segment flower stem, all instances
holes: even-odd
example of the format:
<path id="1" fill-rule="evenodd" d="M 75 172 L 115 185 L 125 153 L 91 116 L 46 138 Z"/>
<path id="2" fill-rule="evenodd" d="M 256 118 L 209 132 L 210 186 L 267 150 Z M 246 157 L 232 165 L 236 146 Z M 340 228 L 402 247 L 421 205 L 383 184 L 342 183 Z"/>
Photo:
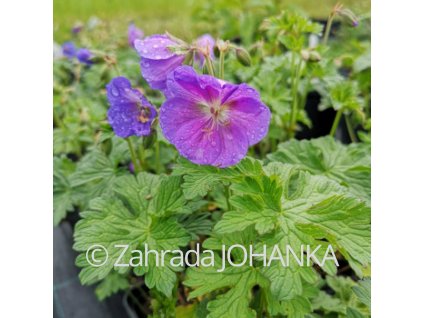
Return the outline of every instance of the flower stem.
<path id="1" fill-rule="evenodd" d="M 209 54 L 205 54 L 205 57 L 206 65 L 209 75 L 215 76 L 214 71 L 213 65 Z"/>
<path id="2" fill-rule="evenodd" d="M 331 13 L 328 18 L 325 29 L 325 31 L 323 39 L 323 44 L 326 45 L 327 45 L 327 43 L 329 36 L 332 25 L 332 23 L 334 19 L 335 15 L 332 13 Z"/>
<path id="3" fill-rule="evenodd" d="M 220 51 L 219 62 L 219 75 L 220 79 L 224 79 L 224 65 L 225 51 L 223 50 Z"/>
<path id="4" fill-rule="evenodd" d="M 128 142 L 128 147 L 130 151 L 131 159 L 134 166 L 135 173 L 137 174 L 139 173 L 141 169 L 140 168 L 139 163 L 137 160 L 135 152 L 134 147 L 130 138 L 126 138 L 127 144 Z"/>
<path id="5" fill-rule="evenodd" d="M 340 108 L 337 112 L 329 135 L 333 137 L 334 137 L 338 126 L 343 113 L 343 110 L 341 109 Z"/>
<path id="6" fill-rule="evenodd" d="M 158 140 L 156 140 L 155 149 L 155 154 L 156 168 L 156 172 L 159 173 L 160 167 L 160 145 Z"/>
<path id="7" fill-rule="evenodd" d="M 344 115 L 345 120 L 349 136 L 352 142 L 355 143 L 358 141 L 355 135 L 354 129 L 353 129 L 351 121 L 351 117 L 347 115 Z"/>
<path id="8" fill-rule="evenodd" d="M 229 211 L 233 208 L 232 207 L 230 203 L 230 186 L 228 185 L 223 186 L 225 187 L 225 197 L 228 211 Z"/>
<path id="9" fill-rule="evenodd" d="M 144 163 L 144 151 L 143 140 L 141 140 L 141 142 L 138 148 L 138 152 L 140 167 L 140 169 L 141 171 Z"/>
<path id="10" fill-rule="evenodd" d="M 293 72 L 292 77 L 292 104 L 291 109 L 290 120 L 288 128 L 288 134 L 289 138 L 293 138 L 295 134 L 295 129 L 297 117 L 298 99 L 298 88 L 300 77 L 302 61 L 301 58 L 300 58 L 296 68 L 294 67 L 295 63 L 295 56 L 293 53 L 292 60 L 293 58 L 292 63 L 293 67 L 292 68 Z"/>

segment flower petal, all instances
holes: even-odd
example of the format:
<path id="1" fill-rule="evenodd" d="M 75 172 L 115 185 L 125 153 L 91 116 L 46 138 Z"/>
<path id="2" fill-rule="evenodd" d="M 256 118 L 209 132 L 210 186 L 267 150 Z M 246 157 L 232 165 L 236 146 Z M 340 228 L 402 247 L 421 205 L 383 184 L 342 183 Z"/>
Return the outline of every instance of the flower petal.
<path id="1" fill-rule="evenodd" d="M 247 136 L 249 145 L 253 145 L 257 143 L 267 135 L 269 127 L 271 115 L 269 108 L 259 100 L 251 98 L 243 98 L 231 99 L 229 111 L 229 117 L 231 121 L 230 125 L 235 125 L 244 131 Z"/>
<path id="2" fill-rule="evenodd" d="M 109 122 L 117 136 L 124 138 L 134 135 L 141 136 L 151 134 L 151 123 L 157 115 L 157 111 L 139 91 L 135 89 L 132 89 L 129 80 L 124 77 L 116 77 L 106 87 L 107 91 L 107 95 L 110 105 L 108 112 L 108 118 Z M 149 114 L 148 121 L 144 122 L 139 121 L 140 111 L 138 107 L 140 105 L 149 109 Z"/>
<path id="3" fill-rule="evenodd" d="M 216 78 L 208 75 L 198 75 L 192 67 L 188 66 L 180 66 L 171 73 L 169 74 L 166 85 L 167 85 L 166 96 L 169 97 L 176 97 L 190 99 L 196 102 L 205 102 L 210 103 L 219 99 L 221 84 Z"/>
<path id="4" fill-rule="evenodd" d="M 243 128 L 235 125 L 224 127 L 212 126 L 212 121 L 200 109 L 195 102 L 186 99 L 178 98 L 171 98 L 162 105 L 160 113 L 160 124 L 164 135 L 177 149 L 181 155 L 193 162 L 199 164 L 212 165 L 220 167 L 225 167 L 236 164 L 246 155 L 248 148 L 248 140 L 247 135 L 243 132 Z"/>
<path id="5" fill-rule="evenodd" d="M 184 56 L 180 55 L 176 55 L 166 60 L 152 60 L 144 58 L 141 58 L 141 71 L 143 76 L 146 80 L 152 89 L 166 90 L 166 81 L 168 74 L 172 72 L 176 68 L 182 64 L 184 60 Z"/>
<path id="6" fill-rule="evenodd" d="M 248 85 L 244 83 L 237 85 L 229 83 L 225 83 L 222 88 L 222 96 L 221 103 L 230 103 L 236 99 L 248 97 L 260 100 L 260 96 L 259 94 L 255 89 Z"/>
<path id="7" fill-rule="evenodd" d="M 176 55 L 167 48 L 170 46 L 177 46 L 177 43 L 171 40 L 167 35 L 157 34 L 158 35 L 153 35 L 146 38 L 142 40 L 138 39 L 134 41 L 134 45 L 139 55 L 143 58 L 155 60 L 165 60 Z"/>

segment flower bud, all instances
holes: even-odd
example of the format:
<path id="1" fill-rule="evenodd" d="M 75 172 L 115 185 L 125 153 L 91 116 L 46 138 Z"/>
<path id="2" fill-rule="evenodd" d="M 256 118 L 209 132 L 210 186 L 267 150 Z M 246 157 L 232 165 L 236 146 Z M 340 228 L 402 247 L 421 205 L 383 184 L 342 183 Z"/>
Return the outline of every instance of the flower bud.
<path id="1" fill-rule="evenodd" d="M 318 62 L 321 60 L 321 56 L 320 55 L 317 51 L 311 50 L 313 51 L 307 50 L 302 50 L 301 52 L 301 56 L 303 59 L 304 60 L 310 62 Z"/>
<path id="2" fill-rule="evenodd" d="M 310 58 L 310 52 L 307 50 L 301 50 L 301 56 L 303 60 L 308 61 Z"/>
<path id="3" fill-rule="evenodd" d="M 216 43 L 216 48 L 217 46 L 218 50 L 223 52 L 228 50 L 229 49 L 229 45 L 228 41 L 224 41 L 219 39 Z"/>
<path id="4" fill-rule="evenodd" d="M 356 27 L 358 26 L 359 22 L 357 17 L 351 10 L 347 9 L 342 9 L 338 11 L 338 14 L 343 17 L 347 19 L 351 24 L 351 26 Z"/>
<path id="5" fill-rule="evenodd" d="M 310 54 L 310 58 L 308 59 L 312 62 L 319 62 L 321 60 L 321 56 L 320 55 L 317 51 L 311 51 Z"/>
<path id="6" fill-rule="evenodd" d="M 251 58 L 249 54 L 244 48 L 238 47 L 235 50 L 236 55 L 237 59 L 242 65 L 247 66 L 251 66 Z"/>

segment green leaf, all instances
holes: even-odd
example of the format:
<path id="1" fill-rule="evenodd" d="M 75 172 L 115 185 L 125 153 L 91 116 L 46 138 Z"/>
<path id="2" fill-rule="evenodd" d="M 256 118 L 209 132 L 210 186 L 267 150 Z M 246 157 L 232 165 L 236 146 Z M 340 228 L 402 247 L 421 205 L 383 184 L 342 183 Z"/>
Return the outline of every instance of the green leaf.
<path id="1" fill-rule="evenodd" d="M 74 236 L 75 240 L 74 249 L 81 252 L 76 261 L 77 265 L 82 268 L 80 274 L 81 284 L 91 284 L 104 278 L 114 270 L 120 273 L 126 273 L 129 267 L 113 267 L 123 250 L 115 245 L 128 245 L 128 250 L 120 262 L 128 264 L 132 256 L 131 250 L 139 250 L 144 251 L 144 246 L 148 243 L 148 249 L 160 251 L 165 250 L 174 250 L 187 245 L 191 237 L 177 221 L 174 216 L 164 217 L 166 210 L 149 210 L 150 202 L 160 195 L 157 192 L 159 188 L 157 177 L 142 172 L 136 179 L 134 176 L 126 176 L 119 178 L 116 182 L 117 187 L 115 195 L 97 198 L 91 201 L 89 210 L 81 213 L 82 219 L 76 224 Z M 170 263 L 165 261 L 165 266 L 159 266 L 153 265 L 154 255 L 149 258 L 149 263 L 135 269 L 137 274 L 146 275 L 146 283 L 149 288 L 155 288 L 167 296 L 171 295 L 176 279 L 175 272 L 181 269 L 170 267 Z M 103 266 L 94 267 L 89 264 L 86 258 L 86 251 L 92 246 L 97 244 L 104 247 L 108 253 L 108 260 Z M 163 188 L 165 182 L 169 181 L 169 187 L 173 187 L 175 178 L 170 177 L 163 177 L 160 184 Z M 102 260 L 106 253 L 96 253 L 96 258 Z M 160 208 L 168 208 L 167 204 L 160 204 Z M 156 186 L 151 190 L 150 185 Z M 164 202 L 177 202 L 172 200 Z"/>
<path id="2" fill-rule="evenodd" d="M 364 318 L 364 316 L 361 312 L 356 309 L 349 307 L 347 309 L 347 318 Z"/>
<path id="3" fill-rule="evenodd" d="M 184 207 L 185 199 L 182 192 L 181 186 L 182 178 L 177 176 L 169 177 L 162 181 L 159 187 L 152 203 L 152 208 L 156 213 L 167 214 L 174 214 L 180 210 Z"/>
<path id="4" fill-rule="evenodd" d="M 53 213 L 53 219 L 54 225 L 58 225 L 62 219 L 66 217 L 67 212 L 73 211 L 75 205 L 76 205 L 80 198 L 79 194 L 72 186 L 68 176 L 73 170 L 73 162 L 72 164 L 66 159 L 56 157 L 53 161 Z"/>
<path id="5" fill-rule="evenodd" d="M 297 296 L 292 299 L 287 301 L 282 302 L 282 306 L 284 313 L 284 314 L 288 316 L 288 318 L 304 318 L 306 314 L 310 313 L 312 311 L 311 309 L 311 305 L 310 301 L 306 298 L 301 296 Z"/>
<path id="6" fill-rule="evenodd" d="M 214 300 L 209 301 L 207 307 L 210 313 L 207 317 L 209 318 L 256 317 L 255 311 L 248 306 L 251 300 L 251 290 L 256 284 L 265 286 L 267 282 L 263 276 L 252 267 L 230 267 L 219 273 L 217 271 L 222 265 L 222 261 L 219 257 L 215 257 L 215 267 L 208 267 L 192 268 L 188 269 L 186 279 L 183 284 L 197 289 L 190 294 L 190 298 L 201 296 L 226 287 L 231 289 L 225 293 L 220 295 Z"/>
<path id="7" fill-rule="evenodd" d="M 304 169 L 315 175 L 324 175 L 338 182 L 342 185 L 348 187 L 349 191 L 360 198 L 370 201 L 370 146 L 362 144 L 353 144 L 346 146 L 336 141 L 330 137 L 325 137 L 316 139 L 299 141 L 295 140 L 280 144 L 277 152 L 273 153 L 268 156 L 271 161 L 293 164 L 298 166 L 302 169 Z"/>
<path id="8" fill-rule="evenodd" d="M 210 215 L 206 213 L 197 214 L 187 215 L 183 215 L 178 221 L 187 231 L 187 232 L 191 234 L 192 240 L 198 240 L 200 235 L 211 235 L 211 229 L 214 223 L 210 219 Z"/>
<path id="9" fill-rule="evenodd" d="M 223 169 L 211 166 L 199 165 L 194 164 L 185 159 L 181 158 L 174 168 L 173 175 L 177 176 L 184 175 L 184 182 L 182 185 L 183 191 L 186 199 L 192 199 L 198 196 L 203 197 L 211 190 L 221 182 L 225 182 L 244 175 L 253 175 L 261 172 L 262 169 L 260 161 L 250 158 L 246 158 L 240 162 L 237 166 Z"/>
<path id="10" fill-rule="evenodd" d="M 314 310 L 323 310 L 326 312 L 328 312 L 345 313 L 345 306 L 341 301 L 339 298 L 336 298 L 330 295 L 323 291 L 320 291 L 317 297 L 313 299 L 312 304 L 313 311 Z"/>
<path id="11" fill-rule="evenodd" d="M 95 291 L 96 295 L 97 296 L 99 300 L 103 300 L 108 297 L 117 292 L 120 290 L 125 290 L 129 288 L 129 283 L 127 278 L 115 272 L 110 273 L 112 274 L 107 275 L 105 279 L 98 285 Z"/>
<path id="12" fill-rule="evenodd" d="M 117 178 L 113 188 L 114 192 L 119 198 L 134 215 L 141 215 L 146 216 L 147 212 L 153 210 L 152 205 L 153 198 L 155 198 L 161 181 L 159 176 L 144 172 L 142 172 L 135 177 L 131 175 L 122 176 L 122 177 Z"/>
<path id="13" fill-rule="evenodd" d="M 371 307 L 371 280 L 369 279 L 364 279 L 360 281 L 359 281 L 357 286 L 352 287 L 353 292 L 357 295 L 358 299 L 370 309 Z"/>
<path id="14" fill-rule="evenodd" d="M 113 184 L 117 175 L 117 167 L 101 150 L 94 150 L 87 154 L 79 163 L 76 172 L 72 176 L 72 185 L 77 186 L 84 185 L 91 182 L 94 185 L 91 189 L 89 196 L 92 198 L 104 194 L 110 194 L 112 190 Z"/>
<path id="15" fill-rule="evenodd" d="M 346 110 L 355 111 L 360 113 L 364 106 L 364 99 L 359 96 L 359 90 L 357 82 L 349 80 L 341 80 L 333 83 L 329 83 L 327 89 L 329 93 L 325 94 L 319 107 L 320 110 L 324 110 L 331 107 L 336 110 Z"/>
<path id="16" fill-rule="evenodd" d="M 236 180 L 231 188 L 233 192 L 232 201 L 236 211 L 225 212 L 223 217 L 216 225 L 214 231 L 225 235 L 239 231 L 244 231 L 252 225 L 261 236 L 257 239 L 261 244 L 272 247 L 277 245 L 281 251 L 285 251 L 288 245 L 296 251 L 300 250 L 302 245 L 323 246 L 316 254 L 322 260 L 329 243 L 334 250 L 338 249 L 352 264 L 359 273 L 359 264 L 364 265 L 370 263 L 370 209 L 365 203 L 347 193 L 345 188 L 323 176 L 314 176 L 307 172 L 301 170 L 295 166 L 278 163 L 271 163 L 264 168 L 267 175 L 262 175 Z M 263 268 L 262 273 L 270 280 L 270 291 L 277 300 L 288 300 L 302 294 L 303 279 L 311 283 L 316 280 L 316 275 L 310 267 L 299 266 L 294 262 L 287 267 L 278 266 L 276 261 L 268 267 Z M 323 266 L 324 270 L 331 274 L 336 274 L 336 265 L 328 260 Z M 269 258 L 271 252 L 266 252 Z"/>

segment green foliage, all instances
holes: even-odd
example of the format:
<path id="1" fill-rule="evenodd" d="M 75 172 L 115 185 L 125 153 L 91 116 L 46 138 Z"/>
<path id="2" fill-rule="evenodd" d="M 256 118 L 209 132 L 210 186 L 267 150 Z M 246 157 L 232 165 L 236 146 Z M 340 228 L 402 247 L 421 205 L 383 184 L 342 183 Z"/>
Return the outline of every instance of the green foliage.
<path id="1" fill-rule="evenodd" d="M 370 146 L 361 144 L 353 144 L 346 146 L 329 137 L 325 137 L 317 139 L 300 141 L 295 140 L 280 144 L 277 152 L 273 153 L 268 156 L 271 161 L 286 163 L 296 165 L 312 174 L 326 176 L 338 182 L 347 188 L 353 195 L 370 202 Z"/>
<path id="2" fill-rule="evenodd" d="M 346 188 L 322 175 L 313 176 L 299 167 L 287 164 L 271 163 L 261 169 L 259 162 L 246 159 L 240 165 L 255 164 L 255 169 L 250 171 L 250 175 L 238 175 L 236 168 L 222 169 L 219 174 L 215 171 L 214 180 L 227 181 L 231 182 L 231 194 L 230 202 L 234 210 L 225 212 L 222 219 L 216 224 L 212 233 L 218 239 L 224 240 L 236 236 L 235 242 L 240 242 L 241 233 L 254 231 L 250 239 L 258 247 L 278 245 L 282 251 L 287 244 L 297 249 L 303 244 L 327 246 L 329 241 L 350 263 L 358 275 L 362 275 L 362 268 L 370 263 L 370 209 L 363 201 L 350 195 Z M 304 291 L 304 285 L 316 283 L 317 277 L 313 269 L 309 267 L 292 266 L 288 268 L 274 265 L 267 267 L 259 267 L 253 270 L 249 267 L 228 269 L 222 273 L 216 273 L 216 269 L 205 267 L 198 270 L 189 270 L 186 285 L 197 288 L 190 296 L 195 297 L 228 286 L 232 287 L 231 291 L 208 303 L 209 317 L 218 317 L 225 312 L 229 313 L 242 312 L 246 317 L 255 315 L 249 305 L 251 298 L 249 289 L 234 286 L 235 282 L 242 282 L 243 286 L 251 287 L 257 284 L 262 287 L 268 298 L 268 306 L 273 306 L 275 302 L 289 312 L 296 302 L 303 304 L 305 309 L 311 307 L 301 296 Z M 209 167 L 198 167 L 186 164 L 184 169 L 189 172 L 189 183 L 202 182 L 202 175 L 199 170 L 209 171 Z M 321 268 L 331 275 L 336 273 L 335 267 L 327 264 Z M 183 171 L 179 166 L 178 174 Z M 206 241 L 203 246 L 208 246 Z"/>
<path id="3" fill-rule="evenodd" d="M 285 48 L 294 52 L 299 52 L 304 46 L 307 40 L 306 35 L 313 34 L 320 34 L 323 28 L 321 24 L 312 22 L 305 16 L 297 12 L 284 11 L 279 15 L 265 19 L 262 25 L 262 29 L 268 32 L 270 38 L 276 38 Z"/>
<path id="4" fill-rule="evenodd" d="M 225 81 L 236 83 L 245 82 L 259 91 L 262 100 L 271 110 L 272 116 L 268 136 L 249 149 L 248 156 L 235 166 L 223 169 L 217 167 L 196 165 L 181 157 L 163 136 L 157 121 L 150 136 L 130 139 L 135 149 L 135 158 L 130 156 L 127 141 L 115 136 L 107 121 L 107 102 L 104 87 L 112 78 L 119 75 L 126 76 L 158 109 L 165 99 L 161 93 L 150 89 L 139 72 L 139 59 L 135 51 L 127 45 L 126 24 L 106 23 L 92 19 L 74 39 L 78 46 L 87 46 L 95 56 L 95 63 L 89 67 L 69 59 L 55 59 L 53 96 L 54 112 L 54 203 L 54 224 L 58 225 L 69 212 L 79 213 L 74 233 L 74 248 L 79 254 L 75 263 L 81 268 L 80 280 L 83 285 L 97 284 L 96 294 L 100 301 L 119 291 L 149 290 L 140 303 L 151 317 L 211 318 L 216 317 L 287 317 L 291 318 L 344 317 L 370 317 L 370 113 L 370 47 L 366 20 L 353 30 L 342 25 L 327 45 L 321 42 L 322 24 L 313 21 L 300 11 L 279 11 L 287 5 L 272 1 L 220 1 L 195 4 L 193 28 L 182 22 L 175 35 L 204 31 L 229 42 L 251 57 L 251 66 L 241 66 L 232 50 L 225 55 Z M 351 144 L 345 145 L 328 136 L 309 140 L 295 140 L 296 133 L 320 124 L 312 121 L 306 107 L 309 92 L 318 92 L 321 96 L 319 110 L 333 109 L 343 115 L 350 129 Z M 164 266 L 156 266 L 154 256 L 142 264 L 137 250 L 192 250 L 198 242 L 202 253 L 207 249 L 215 251 L 215 265 L 187 268 L 170 264 L 170 255 L 165 255 Z M 288 244 L 300 259 L 307 245 L 321 261 L 328 247 L 332 247 L 341 268 L 328 260 L 323 264 L 314 260 L 302 266 L 292 260 L 287 267 L 276 261 L 266 265 L 275 245 L 286 259 Z M 238 244 L 265 255 L 239 267 L 226 263 L 226 270 L 218 271 L 224 263 L 219 255 L 223 244 L 228 246 Z M 94 267 L 88 260 L 93 244 L 106 247 L 108 258 L 104 266 Z M 137 24 L 146 30 L 167 28 L 176 18 L 163 24 L 153 25 Z M 142 172 L 135 176 L 128 168 L 132 160 L 138 162 Z M 243 255 L 238 248 L 230 256 L 235 263 L 241 263 Z M 126 267 L 114 266 L 124 250 L 119 245 L 129 247 L 118 263 L 131 265 Z M 107 253 L 98 249 L 94 257 L 103 261 Z M 162 11 L 164 15 L 171 13 L 173 5 Z"/>
<path id="5" fill-rule="evenodd" d="M 89 210 L 81 213 L 83 219 L 76 225 L 74 249 L 82 253 L 77 257 L 77 265 L 81 267 L 80 279 L 83 284 L 89 284 L 94 283 L 104 278 L 114 270 L 124 274 L 128 267 L 114 267 L 123 249 L 114 247 L 118 245 L 129 245 L 128 252 L 120 263 L 129 263 L 131 256 L 131 251 L 148 244 L 149 249 L 164 250 L 173 250 L 186 245 L 191 236 L 183 229 L 174 216 L 167 216 L 169 211 L 176 213 L 183 207 L 185 202 L 181 191 L 175 192 L 175 183 L 180 179 L 176 177 L 164 177 L 159 181 L 157 176 L 142 173 L 137 178 L 130 176 L 120 177 L 116 182 L 116 194 L 98 198 L 91 201 Z M 176 281 L 176 268 L 154 266 L 150 263 L 137 268 L 137 274 L 146 276 L 146 283 L 148 287 L 155 288 L 169 297 Z M 94 267 L 87 263 L 85 252 L 95 243 L 104 246 L 108 252 L 108 259 L 104 266 Z"/>
<path id="6" fill-rule="evenodd" d="M 104 279 L 97 287 L 95 291 L 96 295 L 97 296 L 99 300 L 103 300 L 108 297 L 120 290 L 124 290 L 129 288 L 129 284 L 128 279 L 124 276 L 117 273 L 113 272 Z"/>

